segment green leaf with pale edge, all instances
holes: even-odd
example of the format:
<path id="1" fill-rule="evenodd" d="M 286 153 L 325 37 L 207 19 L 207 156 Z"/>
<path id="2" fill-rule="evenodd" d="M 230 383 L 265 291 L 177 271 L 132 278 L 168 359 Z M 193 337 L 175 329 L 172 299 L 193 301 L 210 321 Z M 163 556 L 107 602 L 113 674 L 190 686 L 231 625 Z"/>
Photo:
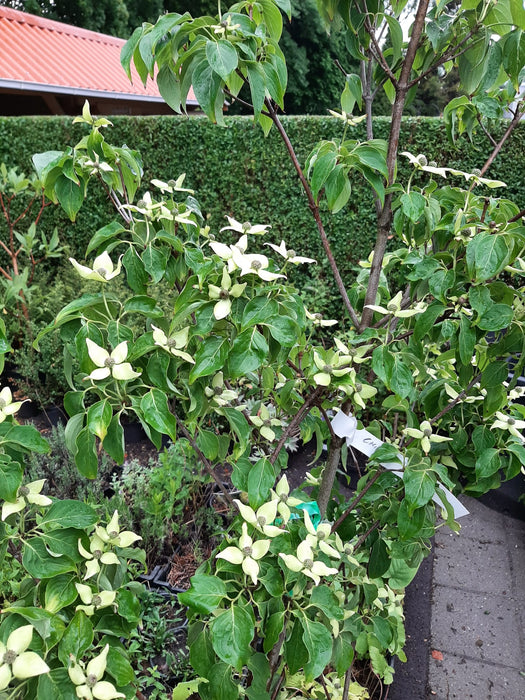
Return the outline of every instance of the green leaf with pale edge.
<path id="1" fill-rule="evenodd" d="M 210 625 L 213 648 L 221 660 L 230 665 L 240 672 L 252 653 L 250 645 L 253 639 L 255 629 L 252 617 L 246 609 L 237 605 L 232 605 L 212 621 Z"/>
<path id="2" fill-rule="evenodd" d="M 50 555 L 47 550 L 43 538 L 35 537 L 25 541 L 22 552 L 22 562 L 24 567 L 30 575 L 37 579 L 48 578 L 76 570 L 76 565 L 71 559 L 62 555 L 58 557 Z"/>

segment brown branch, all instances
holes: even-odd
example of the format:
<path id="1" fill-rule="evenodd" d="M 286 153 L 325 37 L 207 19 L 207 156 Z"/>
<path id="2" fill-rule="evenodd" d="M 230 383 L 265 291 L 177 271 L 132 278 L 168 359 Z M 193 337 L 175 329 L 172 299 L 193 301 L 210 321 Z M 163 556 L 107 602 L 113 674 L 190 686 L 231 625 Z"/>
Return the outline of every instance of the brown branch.
<path id="1" fill-rule="evenodd" d="M 525 112 L 525 106 L 520 111 L 519 104 L 515 111 L 514 116 L 500 141 L 498 143 L 482 168 L 480 175 L 483 176 L 492 164 L 507 140 L 520 122 L 521 118 Z"/>
<path id="2" fill-rule="evenodd" d="M 298 410 L 296 414 L 284 431 L 275 449 L 269 459 L 270 463 L 274 464 L 287 439 L 300 424 L 304 416 L 313 406 L 318 399 L 325 387 L 318 386 L 306 399 L 302 405 Z"/>
<path id="3" fill-rule="evenodd" d="M 435 416 L 429 420 L 429 423 L 432 424 L 436 422 L 453 408 L 456 404 L 460 402 L 466 397 L 469 390 L 481 379 L 482 373 L 480 372 L 471 380 L 467 386 L 463 391 L 459 393 L 457 397 L 447 404 L 447 406 L 443 409 Z"/>
<path id="4" fill-rule="evenodd" d="M 367 492 L 378 479 L 383 472 L 379 469 L 376 472 L 362 490 L 350 504 L 348 507 L 335 522 L 332 526 L 331 531 L 333 534 L 337 529 L 344 521 L 356 507 Z"/>
<path id="5" fill-rule="evenodd" d="M 380 527 L 380 521 L 376 520 L 366 532 L 362 535 L 360 537 L 357 541 L 353 546 L 355 551 L 361 546 L 371 533 Z"/>
<path id="6" fill-rule="evenodd" d="M 477 121 L 482 130 L 491 143 L 493 147 L 497 147 L 497 143 L 496 141 L 485 126 L 482 121 L 481 116 L 478 111 L 476 117 Z"/>
<path id="7" fill-rule="evenodd" d="M 368 15 L 365 15 L 365 28 L 369 35 L 373 45 L 373 51 L 371 48 L 371 53 L 375 59 L 381 66 L 396 89 L 398 86 L 398 81 L 383 55 L 381 48 L 376 38 L 374 28 L 370 22 Z"/>
<path id="8" fill-rule="evenodd" d="M 389 137 L 387 157 L 388 183 L 392 184 L 394 180 L 400 132 L 404 107 L 409 87 L 409 79 L 421 36 L 424 28 L 426 15 L 430 0 L 419 0 L 418 6 L 405 58 L 402 67 L 396 90 L 396 95 L 392 110 L 391 128 Z M 369 326 L 373 317 L 373 311 L 366 305 L 374 305 L 376 297 L 382 268 L 382 264 L 388 242 L 393 214 L 392 207 L 392 193 L 388 193 L 378 219 L 378 231 L 376 241 L 361 321 L 358 328 L 362 329 Z"/>
<path id="9" fill-rule="evenodd" d="M 522 218 L 525 217 L 525 209 L 522 209 L 520 212 L 513 217 L 508 220 L 508 223 L 512 223 L 517 221 Z"/>
<path id="10" fill-rule="evenodd" d="M 265 101 L 269 114 L 286 146 L 294 167 L 302 185 L 307 197 L 309 206 L 316 223 L 323 247 L 331 268 L 340 294 L 343 300 L 344 305 L 356 329 L 360 330 L 359 318 L 350 301 L 335 259 L 331 250 L 329 242 L 320 217 L 320 212 L 309 185 L 302 170 L 295 152 L 288 136 L 270 100 L 266 99 Z"/>
<path id="11" fill-rule="evenodd" d="M 217 477 L 211 464 L 199 448 L 195 440 L 177 415 L 174 415 L 178 428 L 188 440 L 208 473 L 219 487 L 230 506 L 233 506 L 233 502 L 231 496 L 225 488 L 222 482 Z"/>

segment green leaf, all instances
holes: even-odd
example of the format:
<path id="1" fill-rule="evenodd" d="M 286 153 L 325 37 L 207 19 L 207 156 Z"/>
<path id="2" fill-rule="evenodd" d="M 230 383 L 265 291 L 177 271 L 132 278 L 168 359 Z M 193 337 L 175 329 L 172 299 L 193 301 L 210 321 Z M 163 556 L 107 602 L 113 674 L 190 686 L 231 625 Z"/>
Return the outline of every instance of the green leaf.
<path id="1" fill-rule="evenodd" d="M 224 407 L 220 409 L 220 413 L 226 417 L 232 430 L 235 434 L 239 442 L 239 451 L 242 455 L 248 445 L 248 443 L 251 433 L 251 428 L 243 414 L 233 408 Z"/>
<path id="2" fill-rule="evenodd" d="M 403 212 L 411 221 L 416 222 L 421 218 L 424 212 L 426 204 L 426 199 L 420 194 L 416 192 L 404 193 L 400 198 Z"/>
<path id="3" fill-rule="evenodd" d="M 250 300 L 244 309 L 242 319 L 242 328 L 244 329 L 249 326 L 253 326 L 257 324 L 265 323 L 270 318 L 272 318 L 278 314 L 279 307 L 276 301 L 270 298 L 266 296 L 257 296 Z"/>
<path id="4" fill-rule="evenodd" d="M 459 347 L 459 352 L 461 363 L 465 365 L 470 365 L 472 362 L 472 358 L 476 341 L 476 333 L 474 329 L 471 325 L 471 321 L 463 314 L 460 318 Z"/>
<path id="5" fill-rule="evenodd" d="M 338 212 L 345 206 L 349 199 L 351 194 L 351 185 L 345 170 L 341 165 L 337 165 L 332 171 L 325 182 L 325 194 L 327 199 L 328 207 L 334 214 Z"/>
<path id="6" fill-rule="evenodd" d="M 219 446 L 219 441 L 217 435 L 212 431 L 201 429 L 198 434 L 196 442 L 199 448 L 207 459 L 213 461 L 217 458 Z"/>
<path id="7" fill-rule="evenodd" d="M 434 326 L 436 321 L 442 314 L 445 310 L 445 307 L 439 303 L 432 303 L 423 313 L 418 315 L 416 318 L 414 329 L 414 340 L 418 343 L 429 333 Z"/>
<path id="8" fill-rule="evenodd" d="M 51 556 L 47 551 L 44 540 L 38 537 L 28 539 L 24 543 L 22 553 L 22 562 L 24 567 L 30 575 L 37 579 L 49 578 L 72 571 L 76 571 L 76 565 L 70 558 L 63 556 Z"/>
<path id="9" fill-rule="evenodd" d="M 90 406 L 87 413 L 87 426 L 91 433 L 103 441 L 107 433 L 108 427 L 111 421 L 113 415 L 111 405 L 107 399 L 99 401 Z"/>
<path id="10" fill-rule="evenodd" d="M 80 473 L 88 479 L 92 479 L 96 478 L 98 470 L 98 460 L 95 437 L 86 426 L 80 430 L 76 438 L 76 442 L 75 463 Z"/>
<path id="11" fill-rule="evenodd" d="M 303 640 L 303 628 L 300 620 L 296 618 L 292 630 L 292 634 L 287 638 L 285 643 L 286 661 L 291 674 L 295 673 L 305 666 L 309 659 L 309 652 Z"/>
<path id="12" fill-rule="evenodd" d="M 320 191 L 324 185 L 327 179 L 336 166 L 337 164 L 337 151 L 333 151 L 324 154 L 315 160 L 313 167 L 313 171 L 311 179 L 311 186 L 314 197 L 317 197 Z"/>
<path id="13" fill-rule="evenodd" d="M 199 697 L 203 700 L 239 700 L 239 687 L 232 679 L 232 669 L 230 665 L 222 662 L 218 662 L 211 668 L 208 683 L 199 685 Z"/>
<path id="14" fill-rule="evenodd" d="M 181 95 L 180 82 L 177 74 L 174 73 L 171 67 L 168 63 L 164 63 L 157 74 L 157 83 L 161 96 L 171 109 L 180 114 L 182 110 L 181 107 Z"/>
<path id="15" fill-rule="evenodd" d="M 310 598 L 310 604 L 316 607 L 324 613 L 328 619 L 332 619 L 339 620 L 343 619 L 344 611 L 339 600 L 333 591 L 326 585 L 320 584 L 312 589 L 312 592 Z"/>
<path id="16" fill-rule="evenodd" d="M 507 392 L 504 386 L 500 385 L 490 389 L 484 399 L 483 404 L 483 417 L 486 419 L 493 415 L 497 411 L 502 409 L 507 403 Z"/>
<path id="17" fill-rule="evenodd" d="M 307 681 L 311 681 L 322 673 L 329 662 L 332 654 L 332 638 L 330 632 L 324 624 L 309 619 L 305 617 L 301 621 L 303 632 L 302 638 L 309 655 L 309 661 L 305 664 L 304 669 L 305 677 Z"/>
<path id="18" fill-rule="evenodd" d="M 256 462 L 252 467 L 248 476 L 248 492 L 250 505 L 255 509 L 267 501 L 272 486 L 274 485 L 276 476 L 274 466 L 267 458 L 263 457 Z"/>
<path id="19" fill-rule="evenodd" d="M 497 362 L 493 362 L 483 371 L 480 382 L 480 389 L 492 389 L 501 386 L 503 382 L 507 380 L 509 368 L 505 361 L 501 361 Z"/>
<path id="20" fill-rule="evenodd" d="M 405 498 L 409 507 L 409 512 L 412 513 L 415 509 L 425 505 L 430 501 L 435 491 L 436 475 L 423 464 L 411 465 L 403 471 L 403 480 L 405 487 Z"/>
<path id="21" fill-rule="evenodd" d="M 147 286 L 149 279 L 147 273 L 141 260 L 132 247 L 130 247 L 124 255 L 122 261 L 127 273 L 127 281 L 132 290 L 138 294 L 145 294 L 147 291 Z"/>
<path id="22" fill-rule="evenodd" d="M 157 304 L 156 300 L 146 295 L 138 295 L 130 298 L 124 305 L 124 309 L 125 313 L 139 313 L 151 318 L 161 318 L 164 314 L 161 308 Z"/>
<path id="23" fill-rule="evenodd" d="M 176 439 L 176 430 L 177 426 L 175 417 L 169 410 L 167 395 L 159 389 L 153 388 L 142 397 L 140 403 L 140 408 L 144 415 L 144 420 L 153 428 L 159 432 L 168 435 L 174 442 Z"/>
<path id="24" fill-rule="evenodd" d="M 209 40 L 206 45 L 206 54 L 209 64 L 214 71 L 224 80 L 237 68 L 238 62 L 237 52 L 231 42 L 223 39 L 217 41 L 213 41 Z"/>
<path id="25" fill-rule="evenodd" d="M 103 442 L 103 447 L 111 458 L 119 465 L 123 463 L 125 453 L 124 430 L 120 423 L 119 415 L 115 413 L 108 427 L 106 435 Z"/>
<path id="26" fill-rule="evenodd" d="M 278 42 L 281 37 L 283 25 L 283 21 L 281 13 L 276 5 L 277 3 L 274 4 L 274 0 L 259 0 L 259 3 L 263 11 L 263 19 L 269 36 L 277 42 Z"/>
<path id="27" fill-rule="evenodd" d="M 41 526 L 51 529 L 56 528 L 70 528 L 85 529 L 97 523 L 98 516 L 95 510 L 90 506 L 85 503 L 74 500 L 61 500 L 53 503 L 45 513 L 41 521 Z"/>
<path id="28" fill-rule="evenodd" d="M 76 691 L 76 686 L 71 682 L 66 668 L 54 668 L 47 673 L 39 676 L 38 681 L 37 698 L 51 698 L 54 700 L 79 700 Z M 67 666 L 67 662 L 64 664 Z"/>
<path id="29" fill-rule="evenodd" d="M 203 574 L 196 574 L 190 578 L 191 586 L 188 591 L 178 594 L 178 599 L 181 604 L 199 613 L 212 613 L 220 604 L 223 599 L 227 594 L 226 587 L 223 581 L 216 577 Z"/>
<path id="30" fill-rule="evenodd" d="M 141 255 L 142 262 L 147 273 L 151 276 L 151 280 L 156 284 L 163 278 L 166 270 L 167 262 L 167 256 L 164 251 L 150 244 L 149 244 Z"/>
<path id="31" fill-rule="evenodd" d="M 255 629 L 252 617 L 246 609 L 237 604 L 231 606 L 212 620 L 210 625 L 213 648 L 221 660 L 230 665 L 240 672 L 252 653 L 250 645 L 253 639 Z"/>
<path id="32" fill-rule="evenodd" d="M 284 627 L 285 617 L 284 611 L 280 611 L 275 613 L 274 613 L 269 617 L 265 627 L 265 634 L 263 646 L 264 652 L 266 653 L 270 652 L 277 643 Z"/>
<path id="33" fill-rule="evenodd" d="M 135 674 L 131 665 L 126 656 L 126 652 L 120 648 L 110 646 L 108 651 L 107 662 L 107 667 L 106 671 L 113 677 L 116 686 L 120 687 L 125 686 L 135 681 Z"/>
<path id="34" fill-rule="evenodd" d="M 266 323 L 273 338 L 283 347 L 291 347 L 296 344 L 297 340 L 298 328 L 297 323 L 290 317 L 278 314 Z"/>
<path id="35" fill-rule="evenodd" d="M 50 579 L 45 589 L 45 608 L 48 612 L 55 613 L 71 604 L 78 596 L 78 593 L 74 584 L 76 579 L 76 575 L 61 574 Z"/>
<path id="36" fill-rule="evenodd" d="M 504 234 L 493 234 L 486 232 L 482 232 L 474 237 L 467 245 L 467 256 L 474 255 L 475 273 L 477 281 L 485 281 L 499 274 L 509 262 L 511 251 L 508 245 Z"/>
<path id="37" fill-rule="evenodd" d="M 515 89 L 518 90 L 520 83 L 520 74 L 522 69 L 525 64 L 525 34 L 522 29 L 515 28 L 504 37 L 502 49 L 503 61 L 503 67 L 511 80 Z"/>
<path id="38" fill-rule="evenodd" d="M 497 331 L 508 327 L 512 321 L 514 313 L 512 307 L 505 304 L 493 304 L 490 308 L 482 313 L 475 323 L 480 329 L 490 331 Z"/>
<path id="39" fill-rule="evenodd" d="M 334 640 L 332 657 L 331 661 L 339 677 L 343 676 L 352 663 L 354 658 L 354 654 L 353 639 L 351 635 L 342 631 Z"/>
<path id="40" fill-rule="evenodd" d="M 193 72 L 192 84 L 196 99 L 198 100 L 200 106 L 211 121 L 215 123 L 217 121 L 216 102 L 219 96 L 223 100 L 223 92 L 221 88 L 221 79 L 208 63 L 206 59 L 198 64 Z"/>
<path id="41" fill-rule="evenodd" d="M 86 651 L 91 647 L 93 641 L 94 635 L 92 623 L 83 611 L 77 611 L 65 631 L 58 648 L 58 655 L 63 664 L 67 667 L 70 655 L 72 655 L 77 659 L 81 659 Z"/>
<path id="42" fill-rule="evenodd" d="M 0 455 L 0 499 L 3 500 L 12 502 L 16 501 L 18 488 L 22 485 L 23 477 L 23 471 L 19 463 L 11 461 L 7 455 Z"/>
<path id="43" fill-rule="evenodd" d="M 261 66 L 255 62 L 246 62 L 247 77 L 249 82 L 253 109 L 255 116 L 259 115 L 263 108 L 265 96 L 265 75 Z"/>
<path id="44" fill-rule="evenodd" d="M 499 450 L 492 448 L 486 448 L 477 459 L 475 466 L 476 476 L 480 479 L 487 478 L 498 472 L 501 466 L 501 462 Z"/>
<path id="45" fill-rule="evenodd" d="M 370 552 L 370 556 L 368 568 L 368 573 L 370 578 L 378 578 L 384 575 L 390 566 L 390 559 L 387 546 L 385 542 L 382 538 L 378 538 L 373 545 Z"/>
<path id="46" fill-rule="evenodd" d="M 60 204 L 72 222 L 76 220 L 76 215 L 80 209 L 83 203 L 85 194 L 85 186 L 82 180 L 79 185 L 64 175 L 59 175 L 55 184 L 55 192 Z"/>
<path id="47" fill-rule="evenodd" d="M 267 358 L 269 351 L 268 345 L 263 335 L 255 328 L 250 328 L 239 335 L 235 340 L 228 356 L 228 374 L 233 378 L 241 377 L 249 372 L 257 370 Z"/>
<path id="48" fill-rule="evenodd" d="M 229 351 L 229 344 L 228 339 L 219 336 L 211 335 L 206 338 L 206 342 L 202 343 L 195 356 L 195 363 L 190 372 L 189 377 L 190 384 L 194 382 L 197 378 L 210 375 L 223 368 Z"/>
<path id="49" fill-rule="evenodd" d="M 22 448 L 24 452 L 36 452 L 40 454 L 47 454 L 50 450 L 49 444 L 46 439 L 42 437 L 37 429 L 31 425 L 19 425 L 11 423 L 2 423 L 0 426 L 0 443 L 10 442 L 16 444 L 18 449 Z"/>
<path id="50" fill-rule="evenodd" d="M 389 388 L 402 398 L 406 398 L 411 394 L 413 386 L 413 377 L 410 368 L 404 363 L 399 355 L 396 352 L 393 356 L 393 361 L 391 375 L 389 381 Z"/>
<path id="51" fill-rule="evenodd" d="M 210 674 L 210 670 L 216 661 L 215 653 L 212 646 L 209 632 L 209 628 L 200 622 L 194 622 L 189 625 L 187 641 L 190 651 L 189 655 L 191 664 L 196 673 L 207 678 Z"/>
<path id="52" fill-rule="evenodd" d="M 41 537 L 50 553 L 64 555 L 68 557 L 73 561 L 77 563 L 82 562 L 83 558 L 78 549 L 78 541 L 86 538 L 84 530 L 69 527 L 67 528 L 61 528 L 47 529 L 41 533 Z"/>
<path id="53" fill-rule="evenodd" d="M 97 231 L 92 237 L 88 245 L 86 252 L 87 257 L 92 251 L 96 250 L 101 246 L 117 236 L 121 233 L 127 233 L 126 229 L 123 227 L 121 222 L 117 221 L 113 221 Z"/>

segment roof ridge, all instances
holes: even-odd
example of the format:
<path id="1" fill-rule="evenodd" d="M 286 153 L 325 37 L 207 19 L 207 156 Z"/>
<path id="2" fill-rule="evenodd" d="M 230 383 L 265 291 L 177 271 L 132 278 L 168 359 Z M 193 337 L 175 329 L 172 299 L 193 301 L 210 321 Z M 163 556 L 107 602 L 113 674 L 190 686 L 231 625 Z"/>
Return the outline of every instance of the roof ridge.
<path id="1" fill-rule="evenodd" d="M 107 44 L 123 45 L 127 40 L 118 37 L 78 27 L 73 25 L 24 12 L 8 7 L 0 6 L 0 21 L 4 19 L 42 28 L 60 33 L 87 39 L 94 41 L 101 41 Z"/>

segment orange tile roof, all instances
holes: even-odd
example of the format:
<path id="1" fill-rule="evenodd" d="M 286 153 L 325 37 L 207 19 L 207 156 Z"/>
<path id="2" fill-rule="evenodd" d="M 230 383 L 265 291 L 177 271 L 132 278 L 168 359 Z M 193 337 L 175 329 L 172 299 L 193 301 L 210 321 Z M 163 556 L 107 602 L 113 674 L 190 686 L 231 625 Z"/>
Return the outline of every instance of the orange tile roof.
<path id="1" fill-rule="evenodd" d="M 120 63 L 120 53 L 125 40 L 0 6 L 0 86 L 18 89 L 35 90 L 65 94 L 76 94 L 132 100 L 162 101 L 156 83 L 149 78 L 145 88 L 133 66 L 132 71 L 133 83 L 130 83 Z M 188 105 L 197 105 L 192 89 L 188 96 Z"/>

